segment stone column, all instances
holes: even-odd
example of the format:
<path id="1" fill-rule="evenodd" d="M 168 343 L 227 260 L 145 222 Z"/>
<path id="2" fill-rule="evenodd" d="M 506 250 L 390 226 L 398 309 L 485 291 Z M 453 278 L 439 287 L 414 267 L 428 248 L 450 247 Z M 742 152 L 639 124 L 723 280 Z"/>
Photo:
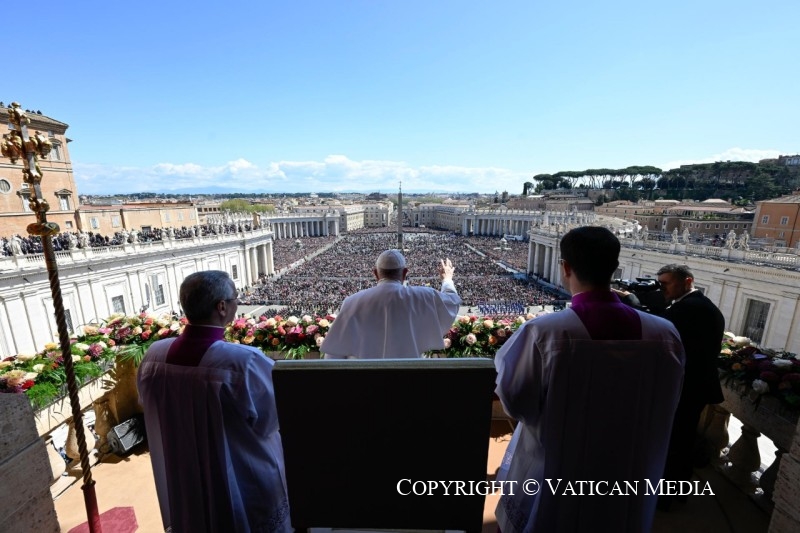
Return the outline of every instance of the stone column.
<path id="1" fill-rule="evenodd" d="M 543 270 L 542 275 L 550 280 L 551 280 L 551 269 L 550 271 L 551 263 L 551 256 L 552 250 L 550 246 L 545 245 L 545 253 L 544 266 Z"/>

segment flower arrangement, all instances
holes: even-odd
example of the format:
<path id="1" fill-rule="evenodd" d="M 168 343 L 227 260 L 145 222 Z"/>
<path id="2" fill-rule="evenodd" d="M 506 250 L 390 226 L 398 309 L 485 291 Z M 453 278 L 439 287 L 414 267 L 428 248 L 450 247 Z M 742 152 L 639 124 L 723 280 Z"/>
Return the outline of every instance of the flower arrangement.
<path id="1" fill-rule="evenodd" d="M 306 315 L 300 318 L 294 316 L 284 317 L 278 315 L 274 317 L 261 316 L 257 319 L 250 317 L 241 318 L 234 321 L 226 328 L 225 337 L 229 342 L 245 344 L 260 348 L 264 353 L 275 352 L 283 352 L 286 359 L 303 359 L 310 351 L 318 351 L 331 325 L 335 319 L 335 315 L 327 315 L 323 317 Z"/>
<path id="2" fill-rule="evenodd" d="M 140 363 L 147 349 L 155 341 L 180 335 L 188 321 L 184 318 L 178 318 L 173 315 L 163 315 L 159 316 L 143 313 L 136 315 L 130 315 L 116 314 L 109 317 L 102 326 L 97 328 L 97 332 L 108 336 L 113 345 L 119 346 L 119 354 L 123 359 L 132 358 L 137 366 Z"/>
<path id="3" fill-rule="evenodd" d="M 7 358 L 0 362 L 0 392 L 9 393 L 25 393 L 35 409 L 41 409 L 66 395 L 66 373 L 64 367 L 64 356 L 59 345 L 55 343 L 47 343 L 42 351 L 32 355 L 19 355 Z M 105 335 L 94 332 L 85 333 L 71 338 L 69 355 L 73 362 L 74 372 L 79 383 L 84 383 L 90 379 L 101 376 L 111 365 L 116 355 L 112 341 Z"/>
<path id="4" fill-rule="evenodd" d="M 488 316 L 464 315 L 458 316 L 453 325 L 444 337 L 445 350 L 432 351 L 427 355 L 451 358 L 460 357 L 485 357 L 492 358 L 513 333 L 525 322 L 543 313 L 515 317 L 493 318 Z"/>
<path id="5" fill-rule="evenodd" d="M 758 403 L 763 395 L 772 395 L 795 410 L 800 408 L 800 356 L 788 352 L 770 350 L 759 346 L 746 337 L 738 336 L 727 331 L 723 337 L 721 349 L 718 359 L 718 366 L 721 370 L 721 377 L 728 382 L 736 382 L 744 384 Z"/>
<path id="6" fill-rule="evenodd" d="M 141 314 L 136 316 L 113 315 L 99 325 L 85 325 L 70 340 L 70 353 L 76 378 L 81 385 L 93 378 L 99 377 L 112 368 L 117 357 L 130 358 L 137 364 L 150 344 L 156 340 L 179 335 L 186 321 L 167 316 L 158 317 L 151 315 Z M 65 359 L 58 343 L 48 343 L 40 352 L 30 355 L 17 355 L 0 361 L 0 393 L 25 393 L 35 409 L 42 409 L 66 395 L 66 374 L 63 364 Z"/>

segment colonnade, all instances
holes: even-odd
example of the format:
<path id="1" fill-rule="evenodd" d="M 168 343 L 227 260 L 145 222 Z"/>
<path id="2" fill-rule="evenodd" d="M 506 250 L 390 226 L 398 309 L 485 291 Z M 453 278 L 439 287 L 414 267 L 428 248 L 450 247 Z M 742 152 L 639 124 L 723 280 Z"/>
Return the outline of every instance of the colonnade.
<path id="1" fill-rule="evenodd" d="M 569 212 L 535 211 L 507 210 L 503 212 L 492 211 L 477 211 L 467 212 L 462 215 L 462 235 L 489 236 L 502 236 L 507 234 L 527 236 L 529 231 L 536 227 L 547 227 L 560 224 L 573 224 L 582 225 L 594 223 L 596 217 L 594 213 L 573 211 Z"/>
<path id="2" fill-rule="evenodd" d="M 339 235 L 339 217 L 333 218 L 324 217 L 303 217 L 302 219 L 294 218 L 270 218 L 269 221 L 272 227 L 275 239 L 295 239 L 293 238 Z"/>
<path id="3" fill-rule="evenodd" d="M 256 283 L 261 275 L 269 275 L 275 273 L 273 255 L 272 242 L 268 242 L 245 247 L 244 265 L 246 270 L 245 275 L 249 286 Z"/>
<path id="4" fill-rule="evenodd" d="M 559 285 L 561 282 L 559 264 L 558 266 L 559 254 L 556 248 L 558 241 L 550 242 L 537 242 L 532 239 L 529 246 L 528 259 L 528 272 L 534 273 L 541 278 L 547 278 L 553 285 Z"/>

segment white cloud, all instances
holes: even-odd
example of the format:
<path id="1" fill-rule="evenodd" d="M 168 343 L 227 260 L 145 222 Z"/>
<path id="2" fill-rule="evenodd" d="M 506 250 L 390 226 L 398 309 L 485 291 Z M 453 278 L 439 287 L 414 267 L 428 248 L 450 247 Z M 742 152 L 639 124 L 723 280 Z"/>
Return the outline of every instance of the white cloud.
<path id="1" fill-rule="evenodd" d="M 205 167 L 192 163 L 161 163 L 145 168 L 119 167 L 107 167 L 103 165 L 74 163 L 74 171 L 79 192 L 85 194 L 108 194 L 128 192 L 141 192 L 200 191 L 210 188 L 258 192 L 334 192 L 355 191 L 368 192 L 396 190 L 401 181 L 404 190 L 434 192 L 493 192 L 497 190 L 521 191 L 522 185 L 530 174 L 499 168 L 477 168 L 453 166 L 432 166 L 414 167 L 404 162 L 396 161 L 368 160 L 356 161 L 344 155 L 329 155 L 321 161 L 286 161 L 272 162 L 262 168 L 244 159 L 240 159 L 215 167 Z"/>

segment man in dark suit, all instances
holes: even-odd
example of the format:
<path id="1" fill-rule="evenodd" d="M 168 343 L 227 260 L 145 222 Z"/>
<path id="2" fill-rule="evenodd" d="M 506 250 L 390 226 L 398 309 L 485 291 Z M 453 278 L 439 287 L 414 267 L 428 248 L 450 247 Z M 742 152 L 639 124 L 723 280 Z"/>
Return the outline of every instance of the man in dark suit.
<path id="1" fill-rule="evenodd" d="M 705 406 L 722 402 L 723 397 L 716 363 L 724 331 L 724 317 L 718 308 L 701 292 L 694 288 L 694 276 L 687 265 L 670 264 L 661 268 L 657 273 L 663 295 L 668 304 L 663 316 L 674 324 L 680 335 L 686 353 L 685 376 L 679 404 L 675 415 L 664 475 L 665 480 L 688 481 L 692 475 L 695 444 L 700 415 Z M 661 496 L 659 500 L 659 508 L 668 510 L 671 504 L 669 497 Z"/>

